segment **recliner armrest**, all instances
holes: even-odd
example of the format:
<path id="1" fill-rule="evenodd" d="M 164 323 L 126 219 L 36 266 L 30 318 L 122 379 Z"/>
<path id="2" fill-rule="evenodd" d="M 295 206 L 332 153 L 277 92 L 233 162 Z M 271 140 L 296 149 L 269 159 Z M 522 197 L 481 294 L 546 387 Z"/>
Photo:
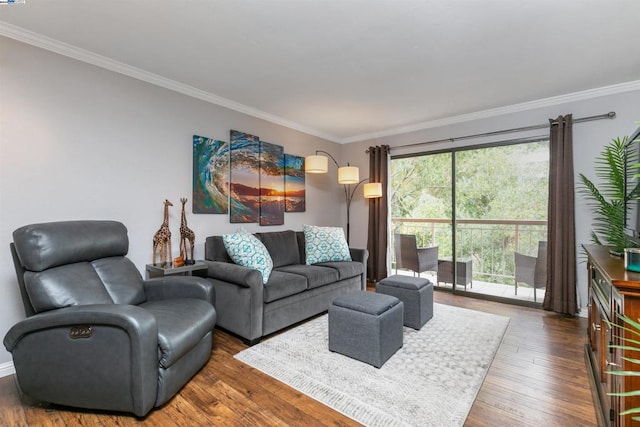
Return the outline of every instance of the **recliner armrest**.
<path id="1" fill-rule="evenodd" d="M 242 266 L 237 264 L 217 261 L 204 260 L 208 268 L 206 273 L 206 277 L 223 281 L 247 288 L 258 287 L 262 287 L 263 285 L 261 273 L 259 271 Z"/>
<path id="2" fill-rule="evenodd" d="M 71 406 L 130 412 L 142 417 L 152 408 L 156 400 L 158 384 L 158 329 L 155 317 L 143 308 L 131 305 L 102 304 L 68 307 L 34 315 L 16 324 L 9 330 L 4 339 L 5 348 L 12 353 L 17 374 L 23 391 L 35 399 Z M 55 376 L 50 372 L 55 369 Z"/>
<path id="3" fill-rule="evenodd" d="M 8 331 L 3 342 L 7 351 L 11 352 L 21 338 L 28 334 L 51 328 L 81 325 L 104 325 L 115 326 L 125 330 L 136 341 L 149 345 L 153 348 L 157 347 L 157 328 L 156 321 L 153 315 L 142 308 L 130 305 L 100 304 L 68 307 L 34 315 L 19 322 Z"/>
<path id="4" fill-rule="evenodd" d="M 211 281 L 204 278 L 184 276 L 169 276 L 144 280 L 145 295 L 149 301 L 182 298 L 192 298 L 205 300 L 214 306 L 215 300 L 215 290 Z"/>

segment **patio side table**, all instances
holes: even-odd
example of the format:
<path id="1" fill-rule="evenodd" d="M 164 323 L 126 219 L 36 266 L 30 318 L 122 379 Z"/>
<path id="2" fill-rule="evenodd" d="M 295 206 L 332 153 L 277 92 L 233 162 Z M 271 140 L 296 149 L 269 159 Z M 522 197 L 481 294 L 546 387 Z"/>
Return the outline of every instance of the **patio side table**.
<path id="1" fill-rule="evenodd" d="M 465 291 L 468 284 L 472 288 L 472 259 L 457 259 L 457 271 L 456 284 L 465 286 Z M 453 277 L 454 271 L 452 259 L 438 259 L 438 267 L 437 282 L 452 283 L 453 285 Z"/>

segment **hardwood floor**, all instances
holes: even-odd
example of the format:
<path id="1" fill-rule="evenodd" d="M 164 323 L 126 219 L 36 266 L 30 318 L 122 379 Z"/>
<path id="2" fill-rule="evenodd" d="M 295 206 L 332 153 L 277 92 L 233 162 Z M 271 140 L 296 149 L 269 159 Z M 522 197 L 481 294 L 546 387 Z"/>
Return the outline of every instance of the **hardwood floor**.
<path id="1" fill-rule="evenodd" d="M 583 318 L 570 318 L 539 310 L 456 296 L 443 292 L 435 292 L 434 298 L 436 302 L 509 316 L 511 320 L 504 339 L 466 421 L 465 426 L 597 426 L 583 353 L 586 336 L 587 320 Z M 19 392 L 14 376 L 0 378 L 0 426 L 125 426 L 129 425 L 208 426 L 352 426 L 358 424 L 291 388 L 234 359 L 233 355 L 246 347 L 240 340 L 216 329 L 214 348 L 210 361 L 172 400 L 143 419 L 129 415 L 70 409 L 35 401 Z"/>

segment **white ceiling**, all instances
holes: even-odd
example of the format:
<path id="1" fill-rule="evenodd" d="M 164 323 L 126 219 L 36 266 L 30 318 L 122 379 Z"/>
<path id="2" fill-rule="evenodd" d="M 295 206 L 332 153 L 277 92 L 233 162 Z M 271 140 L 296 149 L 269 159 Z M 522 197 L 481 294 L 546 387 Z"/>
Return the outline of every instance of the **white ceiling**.
<path id="1" fill-rule="evenodd" d="M 337 142 L 351 142 L 373 136 L 382 136 L 505 111 L 575 98 L 640 88 L 640 1 L 636 0 L 184 0 L 114 0 L 92 1 L 66 0 L 26 0 L 26 4 L 0 5 L 0 34 L 20 40 Z"/>

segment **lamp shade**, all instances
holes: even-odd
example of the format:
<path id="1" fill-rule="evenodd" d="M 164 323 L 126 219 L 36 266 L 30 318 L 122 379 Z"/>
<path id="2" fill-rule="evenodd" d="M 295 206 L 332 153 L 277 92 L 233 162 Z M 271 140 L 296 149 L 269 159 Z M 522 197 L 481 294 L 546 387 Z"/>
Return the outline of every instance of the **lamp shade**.
<path id="1" fill-rule="evenodd" d="M 382 197 L 382 184 L 380 183 L 366 183 L 363 187 L 364 194 L 364 198 L 377 198 Z"/>
<path id="2" fill-rule="evenodd" d="M 309 173 L 328 173 L 328 158 L 324 156 L 320 155 L 310 155 L 305 158 L 305 171 Z"/>
<path id="3" fill-rule="evenodd" d="M 355 184 L 359 183 L 359 168 L 354 166 L 348 166 L 344 167 L 338 167 L 338 184 Z"/>

